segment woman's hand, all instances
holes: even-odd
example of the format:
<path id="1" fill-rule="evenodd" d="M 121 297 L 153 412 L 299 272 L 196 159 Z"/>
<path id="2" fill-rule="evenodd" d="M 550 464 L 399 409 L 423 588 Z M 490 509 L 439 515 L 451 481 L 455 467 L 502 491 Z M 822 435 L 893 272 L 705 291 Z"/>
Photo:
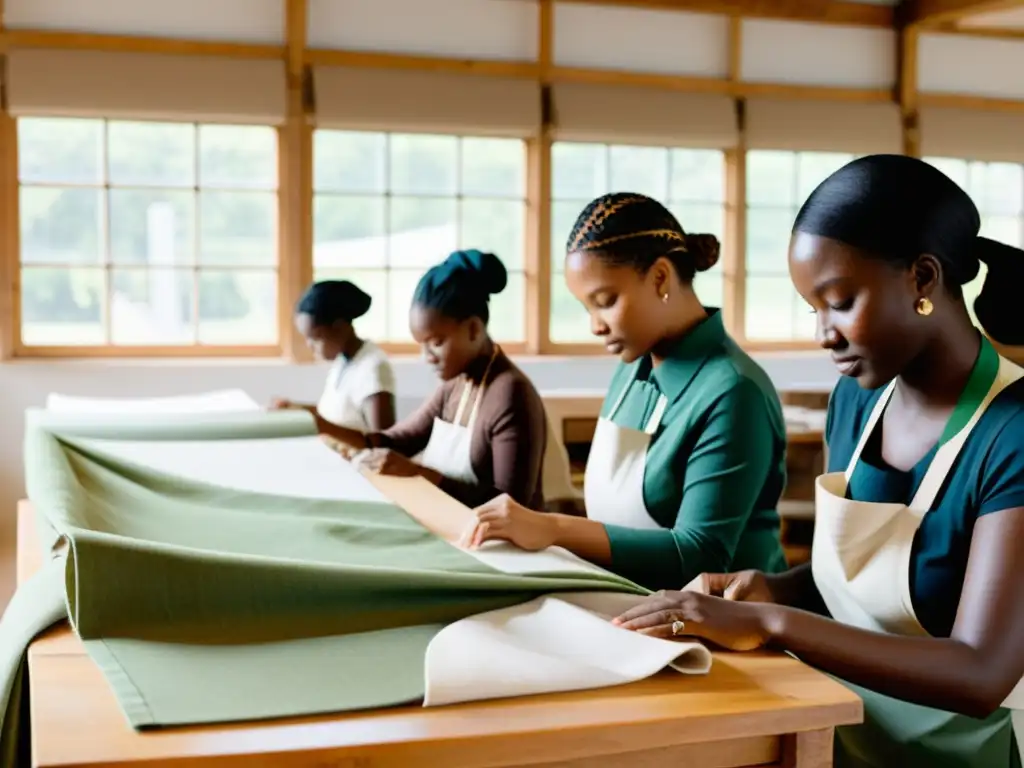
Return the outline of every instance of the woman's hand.
<path id="1" fill-rule="evenodd" d="M 323 443 L 332 450 L 339 454 L 343 458 L 349 461 L 355 460 L 361 452 L 357 449 L 329 435 L 321 434 L 320 438 Z"/>
<path id="2" fill-rule="evenodd" d="M 305 410 L 316 418 L 319 424 L 321 419 L 315 405 L 301 403 L 282 398 L 274 398 L 269 406 L 269 410 Z"/>
<path id="3" fill-rule="evenodd" d="M 358 466 L 375 474 L 397 477 L 414 477 L 423 475 L 423 468 L 405 456 L 390 449 L 374 449 L 365 451 L 358 456 Z"/>
<path id="4" fill-rule="evenodd" d="M 772 637 L 771 627 L 777 607 L 763 603 L 734 601 L 685 590 L 681 591 L 663 591 L 649 597 L 637 606 L 612 621 L 619 626 L 651 636 L 666 639 L 700 638 L 731 651 L 749 651 L 763 647 Z M 675 624 L 677 632 L 672 632 Z"/>
<path id="5" fill-rule="evenodd" d="M 774 592 L 771 577 L 758 570 L 747 570 L 734 573 L 703 573 L 684 586 L 683 590 L 740 602 L 779 603 L 778 595 Z"/>
<path id="6" fill-rule="evenodd" d="M 553 515 L 535 512 L 517 503 L 508 494 L 504 494 L 473 510 L 474 519 L 460 541 L 461 545 L 468 548 L 477 548 L 486 541 L 495 539 L 506 540 L 527 551 L 539 551 L 555 544 L 557 536 L 556 519 Z"/>
<path id="7" fill-rule="evenodd" d="M 270 405 L 270 410 L 303 410 L 309 413 L 314 419 L 318 434 L 323 434 L 328 431 L 326 420 L 320 415 L 315 405 L 300 403 L 280 398 L 275 398 Z"/>

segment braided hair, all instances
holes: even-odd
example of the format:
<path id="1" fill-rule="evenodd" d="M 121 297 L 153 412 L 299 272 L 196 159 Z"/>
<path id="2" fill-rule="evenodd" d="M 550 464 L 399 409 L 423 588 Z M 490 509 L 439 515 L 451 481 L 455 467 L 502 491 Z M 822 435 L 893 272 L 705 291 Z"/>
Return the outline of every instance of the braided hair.
<path id="1" fill-rule="evenodd" d="M 696 272 L 708 270 L 717 263 L 720 252 L 719 240 L 712 234 L 687 234 L 672 213 L 658 201 L 638 193 L 610 193 L 595 199 L 579 215 L 567 241 L 567 253 L 592 253 L 615 266 L 630 266 L 645 274 L 661 256 L 669 258 L 683 283 L 692 283 Z"/>

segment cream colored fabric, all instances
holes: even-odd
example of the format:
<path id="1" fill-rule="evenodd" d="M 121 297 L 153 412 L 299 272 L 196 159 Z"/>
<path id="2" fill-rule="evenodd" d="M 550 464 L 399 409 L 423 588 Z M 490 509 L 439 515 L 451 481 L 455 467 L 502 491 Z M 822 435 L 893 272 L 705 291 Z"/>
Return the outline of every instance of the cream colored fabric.
<path id="1" fill-rule="evenodd" d="M 860 154 L 902 153 L 902 123 L 898 107 L 893 103 L 864 103 L 783 99 L 752 98 L 746 101 L 747 145 L 749 149 L 832 152 Z"/>
<path id="2" fill-rule="evenodd" d="M 836 472 L 819 476 L 816 485 L 816 512 L 812 556 L 812 570 L 815 583 L 831 615 L 835 620 L 863 629 L 907 636 L 927 636 L 914 611 L 910 587 L 910 566 L 914 537 L 924 515 L 928 512 L 970 433 L 997 394 L 1024 375 L 1022 369 L 1001 357 L 998 374 L 986 397 L 963 429 L 938 449 L 910 505 L 860 502 L 845 498 L 848 484 L 865 445 L 878 424 L 895 387 L 895 381 L 889 384 L 876 403 L 845 472 Z M 1024 709 L 1024 684 L 1022 680 L 1003 704 L 1014 711 Z M 1024 747 L 1024 733 L 1021 715 L 1015 712 L 1014 719 L 1018 745 Z"/>
<path id="3" fill-rule="evenodd" d="M 47 397 L 46 410 L 61 413 L 121 414 L 126 413 L 165 414 L 169 413 L 188 414 L 200 413 L 257 411 L 261 408 L 256 401 L 241 389 L 229 389 L 189 395 L 149 398 L 92 398 L 52 393 Z"/>
<path id="4" fill-rule="evenodd" d="M 126 52 L 36 49 L 12 49 L 8 53 L 9 110 L 14 115 L 63 116 L 282 124 L 287 116 L 285 71 L 280 60 L 268 60 Z"/>
<path id="5" fill-rule="evenodd" d="M 588 518 L 602 523 L 640 529 L 654 530 L 663 527 L 647 513 L 643 490 L 647 451 L 653 434 L 657 431 L 668 404 L 667 397 L 661 395 L 643 431 L 616 425 L 613 420 L 630 387 L 631 379 L 624 386 L 606 417 L 599 418 L 588 458 L 585 475 L 585 504 Z"/>
<path id="6" fill-rule="evenodd" d="M 618 143 L 696 148 L 731 148 L 738 145 L 739 132 L 734 99 L 722 94 L 703 94 L 621 85 L 602 85 L 579 83 L 558 83 L 553 87 L 554 133 L 556 140 L 614 142 Z"/>
<path id="7" fill-rule="evenodd" d="M 643 597 L 608 593 L 568 593 L 545 596 L 521 605 L 480 614 L 449 625 L 432 640 L 426 655 L 426 707 L 466 701 L 585 689 L 622 684 L 647 678 L 668 667 L 687 674 L 706 674 L 711 668 L 711 654 L 704 646 L 692 642 L 682 643 L 654 638 L 615 627 L 609 620 L 639 603 Z"/>

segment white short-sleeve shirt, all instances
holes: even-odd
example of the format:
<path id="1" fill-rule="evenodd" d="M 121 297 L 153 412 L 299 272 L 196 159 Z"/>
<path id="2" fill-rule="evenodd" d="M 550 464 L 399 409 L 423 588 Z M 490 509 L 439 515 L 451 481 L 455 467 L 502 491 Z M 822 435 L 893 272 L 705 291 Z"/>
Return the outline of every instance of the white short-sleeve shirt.
<path id="1" fill-rule="evenodd" d="M 393 370 L 385 353 L 373 342 L 365 341 L 359 351 L 350 359 L 339 356 L 331 366 L 322 396 L 318 404 L 318 410 L 323 418 L 337 425 L 365 431 L 370 428 L 364 414 L 364 403 L 371 397 L 379 393 L 395 394 L 395 379 Z"/>

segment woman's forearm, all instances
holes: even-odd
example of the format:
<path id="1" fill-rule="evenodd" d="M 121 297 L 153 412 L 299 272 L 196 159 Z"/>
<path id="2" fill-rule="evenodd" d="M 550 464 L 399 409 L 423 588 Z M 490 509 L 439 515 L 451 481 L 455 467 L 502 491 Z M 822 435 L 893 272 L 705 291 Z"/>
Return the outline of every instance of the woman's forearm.
<path id="1" fill-rule="evenodd" d="M 781 604 L 819 614 L 827 613 L 814 581 L 810 562 L 793 567 L 785 572 L 774 574 L 766 574 L 775 601 Z"/>
<path id="2" fill-rule="evenodd" d="M 554 530 L 554 545 L 559 546 L 594 564 L 605 566 L 611 564 L 611 549 L 609 537 L 603 524 L 587 518 L 554 513 L 546 513 Z"/>
<path id="3" fill-rule="evenodd" d="M 358 450 L 363 450 L 370 447 L 365 434 L 357 430 L 337 425 L 320 417 L 318 420 L 318 428 L 321 434 L 325 435 Z"/>
<path id="4" fill-rule="evenodd" d="M 793 653 L 806 663 L 854 684 L 889 696 L 921 705 L 976 717 L 985 717 L 1000 706 L 1010 689 L 992 664 L 987 664 L 979 651 L 963 642 L 946 638 L 900 636 L 859 629 L 806 611 L 777 605 L 763 604 L 766 628 L 772 645 Z"/>

